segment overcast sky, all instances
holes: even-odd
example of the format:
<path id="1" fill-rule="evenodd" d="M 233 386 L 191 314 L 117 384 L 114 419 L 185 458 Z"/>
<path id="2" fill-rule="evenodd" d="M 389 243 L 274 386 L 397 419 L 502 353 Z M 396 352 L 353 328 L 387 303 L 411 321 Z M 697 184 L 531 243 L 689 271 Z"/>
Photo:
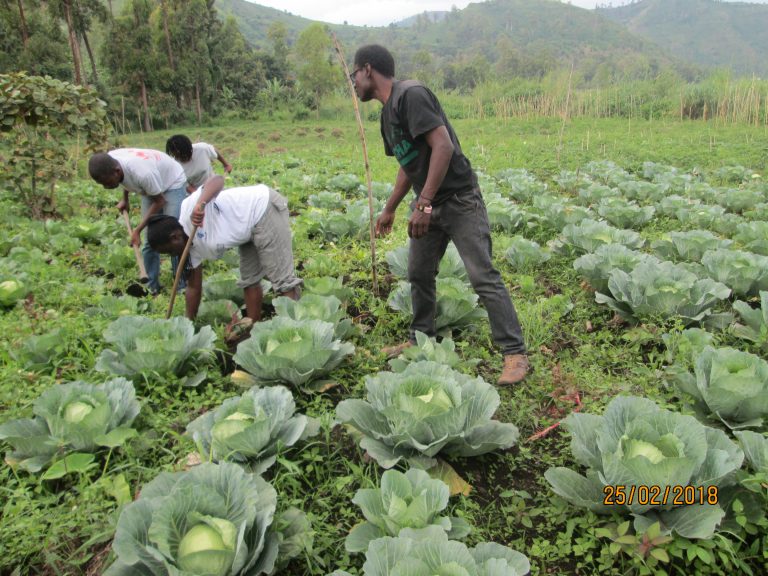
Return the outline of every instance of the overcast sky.
<path id="1" fill-rule="evenodd" d="M 369 25 L 374 26 L 385 25 L 425 11 L 451 10 L 452 5 L 462 9 L 469 4 L 470 0 L 258 0 L 253 3 L 288 11 L 293 14 L 320 21 L 334 23 L 347 23 L 357 25 Z M 571 5 L 587 8 L 593 8 L 598 4 L 610 4 L 617 5 L 628 3 L 628 0 L 570 0 Z M 751 0 L 755 3 L 768 3 L 768 0 Z"/>

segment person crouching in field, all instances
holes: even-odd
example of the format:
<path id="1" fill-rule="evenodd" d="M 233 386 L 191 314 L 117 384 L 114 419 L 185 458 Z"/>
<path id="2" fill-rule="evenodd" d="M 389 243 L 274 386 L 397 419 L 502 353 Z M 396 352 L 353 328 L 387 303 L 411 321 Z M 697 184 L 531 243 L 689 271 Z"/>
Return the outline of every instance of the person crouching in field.
<path id="1" fill-rule="evenodd" d="M 138 193 L 141 197 L 141 222 L 133 231 L 131 241 L 133 245 L 139 246 L 141 242 L 140 234 L 152 216 L 159 213 L 178 218 L 182 201 L 186 195 L 186 178 L 182 165 L 163 152 L 147 149 L 117 149 L 106 153 L 97 153 L 90 158 L 88 167 L 90 176 L 97 182 L 109 190 L 123 186 L 123 198 L 117 205 L 118 211 L 129 210 L 129 192 Z M 162 289 L 159 281 L 160 269 L 160 255 L 151 248 L 148 242 L 142 248 L 143 259 L 149 280 L 148 288 L 154 296 Z M 170 261 L 175 274 L 178 258 L 173 257 Z"/>
<path id="2" fill-rule="evenodd" d="M 174 135 L 166 141 L 166 153 L 182 164 L 188 183 L 187 192 L 192 193 L 214 175 L 212 160 L 217 159 L 222 165 L 226 173 L 232 172 L 232 167 L 212 145 L 202 142 L 193 143 L 186 135 Z"/>
<path id="3" fill-rule="evenodd" d="M 181 255 L 193 230 L 193 226 L 197 226 L 189 254 L 186 295 L 186 316 L 192 320 L 196 317 L 202 294 L 203 260 L 218 260 L 229 248 L 238 247 L 240 255 L 240 280 L 237 284 L 243 288 L 247 315 L 254 321 L 260 320 L 263 295 L 260 280 L 264 277 L 271 282 L 276 293 L 294 299 L 299 299 L 302 280 L 295 275 L 287 200 L 277 192 L 262 184 L 251 186 L 224 189 L 224 177 L 214 176 L 183 201 L 179 218 L 159 215 L 149 220 L 147 235 L 150 245 L 161 254 Z"/>

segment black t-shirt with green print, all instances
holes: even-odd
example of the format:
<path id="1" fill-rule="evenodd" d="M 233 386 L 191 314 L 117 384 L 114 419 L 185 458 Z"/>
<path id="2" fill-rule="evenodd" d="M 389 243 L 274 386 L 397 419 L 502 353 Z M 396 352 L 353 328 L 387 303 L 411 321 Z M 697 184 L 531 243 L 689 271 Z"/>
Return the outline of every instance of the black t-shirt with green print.
<path id="1" fill-rule="evenodd" d="M 456 134 L 448 121 L 436 96 L 427 88 L 415 80 L 393 82 L 391 95 L 381 112 L 381 131 L 387 155 L 395 157 L 412 183 L 416 193 L 420 194 L 427 178 L 431 154 L 431 150 L 424 135 L 438 126 L 445 126 L 454 146 L 454 152 L 446 175 L 435 197 L 433 204 L 437 205 L 459 192 L 471 190 L 477 186 L 477 180 L 469 161 L 463 154 Z"/>

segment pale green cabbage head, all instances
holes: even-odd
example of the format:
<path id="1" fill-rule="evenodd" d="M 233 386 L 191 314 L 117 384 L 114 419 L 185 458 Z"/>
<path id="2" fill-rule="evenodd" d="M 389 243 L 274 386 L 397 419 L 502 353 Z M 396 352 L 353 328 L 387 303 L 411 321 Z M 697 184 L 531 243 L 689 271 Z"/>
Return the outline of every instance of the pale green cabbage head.
<path id="1" fill-rule="evenodd" d="M 471 456 L 511 447 L 517 440 L 519 433 L 515 426 L 491 419 L 499 405 L 500 400 L 495 388 L 480 378 L 473 378 L 432 362 L 421 361 L 410 364 L 400 373 L 383 372 L 366 378 L 367 399 L 344 400 L 337 405 L 336 414 L 341 421 L 350 425 L 362 434 L 361 447 L 384 468 L 390 468 L 403 459 L 426 468 L 435 465 L 438 453 L 453 456 Z"/>
<path id="2" fill-rule="evenodd" d="M 663 498 L 663 493 L 673 494 L 676 486 L 693 486 L 707 494 L 708 487 L 724 488 L 735 484 L 735 472 L 741 467 L 744 455 L 740 448 L 720 430 L 704 426 L 693 417 L 659 408 L 653 401 L 644 398 L 619 396 L 610 402 L 602 416 L 584 413 L 573 413 L 562 422 L 571 435 L 571 449 L 574 457 L 586 474 L 562 467 L 550 468 L 544 475 L 556 493 L 573 504 L 603 514 L 622 513 L 635 515 L 635 528 L 640 532 L 658 520 L 666 531 L 674 531 L 686 538 L 710 538 L 726 512 L 718 505 L 673 506 L 673 497 Z M 605 486 L 623 488 L 627 503 L 610 505 L 605 502 Z M 650 502 L 642 487 L 659 487 L 658 505 Z"/>

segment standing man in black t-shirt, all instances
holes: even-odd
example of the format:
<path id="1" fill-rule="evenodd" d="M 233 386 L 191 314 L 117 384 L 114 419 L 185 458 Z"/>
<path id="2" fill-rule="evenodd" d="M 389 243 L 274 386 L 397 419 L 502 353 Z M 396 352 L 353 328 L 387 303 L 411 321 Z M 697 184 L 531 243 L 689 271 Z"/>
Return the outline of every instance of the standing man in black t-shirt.
<path id="1" fill-rule="evenodd" d="M 376 234 L 387 234 L 391 231 L 397 207 L 412 187 L 417 195 L 408 224 L 408 232 L 410 237 L 408 275 L 411 286 L 413 316 L 409 341 L 384 350 L 393 357 L 415 342 L 415 332 L 419 331 L 435 336 L 436 280 L 439 264 L 449 242 L 453 241 L 465 265 L 472 285 L 488 312 L 493 338 L 504 354 L 504 366 L 498 384 L 514 384 L 524 379 L 529 368 L 522 332 L 515 310 L 503 281 L 491 261 L 491 239 L 487 213 L 477 180 L 469 161 L 463 154 L 458 140 L 437 99 L 431 91 L 416 81 L 395 81 L 394 76 L 394 59 L 387 49 L 378 45 L 362 46 L 356 53 L 351 78 L 358 96 L 363 102 L 375 99 L 382 103 L 381 129 L 386 155 L 395 156 L 400 166 L 393 191 L 376 223 Z"/>

